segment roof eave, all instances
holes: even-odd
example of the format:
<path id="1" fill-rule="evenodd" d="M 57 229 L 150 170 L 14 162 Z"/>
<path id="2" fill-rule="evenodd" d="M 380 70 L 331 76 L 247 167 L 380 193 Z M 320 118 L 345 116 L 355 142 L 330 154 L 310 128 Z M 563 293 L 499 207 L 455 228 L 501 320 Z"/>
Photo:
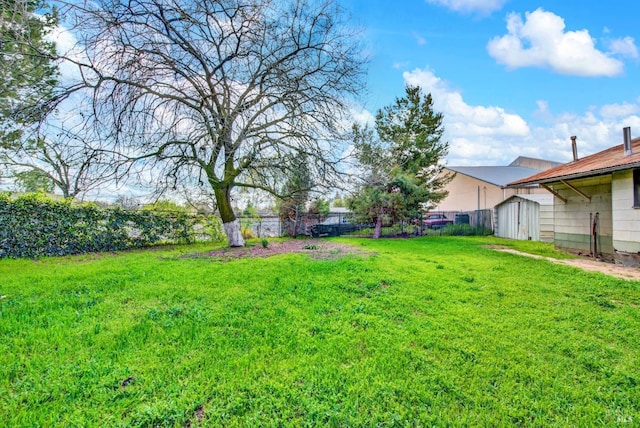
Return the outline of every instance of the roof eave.
<path id="1" fill-rule="evenodd" d="M 525 181 L 516 182 L 508 184 L 507 187 L 518 187 L 529 184 L 545 184 L 557 182 L 564 180 L 569 180 L 592 177 L 603 175 L 614 172 L 636 168 L 640 168 L 640 161 L 631 163 L 587 171 L 572 174 L 555 176 L 555 177 L 544 178 L 539 180 Z"/>
<path id="2" fill-rule="evenodd" d="M 507 185 L 502 184 L 494 183 L 488 180 L 477 177 L 451 168 L 446 168 L 455 173 L 455 174 L 459 174 L 479 181 L 499 187 L 503 188 Z"/>

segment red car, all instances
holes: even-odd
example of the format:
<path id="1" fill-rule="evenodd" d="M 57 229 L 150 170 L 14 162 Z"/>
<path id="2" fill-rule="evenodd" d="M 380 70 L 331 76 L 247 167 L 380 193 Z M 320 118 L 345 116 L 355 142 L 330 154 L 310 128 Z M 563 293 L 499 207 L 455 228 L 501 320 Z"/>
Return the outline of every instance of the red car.
<path id="1" fill-rule="evenodd" d="M 444 227 L 449 224 L 453 224 L 453 220 L 448 218 L 443 214 L 429 214 L 423 221 L 424 225 L 428 228 L 433 229 L 439 229 Z"/>

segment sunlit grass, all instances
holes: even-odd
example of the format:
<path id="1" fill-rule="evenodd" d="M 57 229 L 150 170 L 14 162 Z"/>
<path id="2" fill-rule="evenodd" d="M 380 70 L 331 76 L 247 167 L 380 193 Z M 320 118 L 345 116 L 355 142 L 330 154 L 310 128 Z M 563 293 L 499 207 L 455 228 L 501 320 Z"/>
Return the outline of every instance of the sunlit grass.
<path id="1" fill-rule="evenodd" d="M 181 255 L 207 250 L 204 246 L 38 260 L 2 260 L 0 268 L 0 426 L 431 426 L 593 426 L 638 425 L 640 418 L 640 284 L 538 260 L 493 251 L 485 245 L 508 245 L 522 251 L 559 256 L 549 246 L 488 238 L 429 238 L 388 240 L 344 239 L 372 255 L 318 261 L 301 254 L 224 262 Z"/>

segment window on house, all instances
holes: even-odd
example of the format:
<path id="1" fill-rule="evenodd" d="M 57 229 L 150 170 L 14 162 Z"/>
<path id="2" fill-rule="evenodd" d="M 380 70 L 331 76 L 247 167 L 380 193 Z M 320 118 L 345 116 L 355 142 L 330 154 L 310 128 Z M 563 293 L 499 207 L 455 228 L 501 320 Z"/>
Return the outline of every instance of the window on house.
<path id="1" fill-rule="evenodd" d="M 634 201 L 634 208 L 640 208 L 640 169 L 635 169 L 637 170 L 633 170 L 633 181 Z"/>

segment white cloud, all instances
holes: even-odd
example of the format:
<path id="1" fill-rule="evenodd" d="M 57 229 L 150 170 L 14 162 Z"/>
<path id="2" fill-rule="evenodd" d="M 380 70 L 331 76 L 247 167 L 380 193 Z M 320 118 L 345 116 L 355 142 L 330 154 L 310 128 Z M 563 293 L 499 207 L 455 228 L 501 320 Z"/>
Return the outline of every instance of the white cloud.
<path id="1" fill-rule="evenodd" d="M 391 67 L 398 70 L 406 67 L 410 64 L 409 63 L 408 61 L 404 61 L 402 62 L 394 62 Z"/>
<path id="2" fill-rule="evenodd" d="M 633 37 L 626 37 L 621 39 L 616 39 L 609 41 L 608 45 L 609 51 L 613 54 L 617 54 L 629 57 L 634 59 L 639 57 L 638 49 L 635 44 Z"/>
<path id="3" fill-rule="evenodd" d="M 505 153 L 504 141 L 517 141 L 531 134 L 527 124 L 519 115 L 508 113 L 500 107 L 471 106 L 465 102 L 460 92 L 452 89 L 441 79 L 429 70 L 417 69 L 403 74 L 406 83 L 415 86 L 420 86 L 425 93 L 431 93 L 433 97 L 435 110 L 443 113 L 444 117 L 446 137 L 450 144 L 449 160 L 455 160 L 455 164 L 483 164 L 481 162 L 503 157 Z"/>
<path id="4" fill-rule="evenodd" d="M 447 8 L 457 12 L 468 13 L 477 13 L 483 15 L 487 15 L 493 12 L 501 9 L 503 5 L 507 3 L 508 0 L 427 0 L 428 3 L 446 7 Z"/>
<path id="5" fill-rule="evenodd" d="M 373 126 L 375 121 L 375 117 L 372 113 L 365 109 L 358 109 L 354 108 L 350 111 L 352 112 L 352 116 L 355 122 L 359 124 L 365 126 L 363 125 Z M 349 122 L 349 127 L 351 124 Z"/>
<path id="6" fill-rule="evenodd" d="M 572 158 L 570 136 L 578 135 L 579 156 L 585 156 L 622 143 L 622 127 L 631 126 L 633 136 L 640 136 L 640 99 L 635 103 L 625 103 L 605 105 L 580 114 L 572 113 L 554 113 L 546 100 L 537 100 L 534 122 L 529 123 L 520 115 L 508 112 L 498 106 L 474 106 L 466 103 L 461 92 L 453 88 L 429 70 L 417 69 L 403 74 L 406 84 L 420 86 L 425 93 L 432 93 L 435 110 L 444 113 L 445 139 L 450 145 L 447 161 L 449 165 L 507 165 L 520 155 L 563 162 L 569 162 Z"/>
<path id="7" fill-rule="evenodd" d="M 65 59 L 60 60 L 58 67 L 60 74 L 61 81 L 72 81 L 77 80 L 81 77 L 78 67 L 74 62 L 81 62 L 86 61 L 86 54 L 79 44 L 75 35 L 63 26 L 58 25 L 52 29 L 50 33 L 45 37 L 49 40 L 55 43 L 57 54 Z"/>
<path id="8" fill-rule="evenodd" d="M 571 31 L 565 31 L 565 22 L 561 17 L 540 8 L 532 12 L 526 13 L 524 22 L 519 14 L 509 14 L 507 18 L 507 34 L 501 37 L 496 37 L 490 40 L 487 46 L 488 53 L 499 63 L 513 69 L 524 67 L 535 67 L 548 68 L 558 73 L 571 75 L 586 76 L 615 76 L 623 72 L 623 63 L 596 48 L 594 41 L 587 30 Z M 628 41 L 623 43 L 625 48 L 629 49 Z"/>
<path id="9" fill-rule="evenodd" d="M 413 32 L 412 34 L 416 41 L 418 45 L 422 46 L 426 44 L 427 42 L 425 38 L 416 32 Z"/>
<path id="10" fill-rule="evenodd" d="M 640 105 L 627 103 L 623 103 L 621 104 L 613 104 L 605 105 L 600 108 L 599 112 L 602 117 L 606 119 L 613 119 L 621 117 L 629 116 L 640 113 Z"/>

